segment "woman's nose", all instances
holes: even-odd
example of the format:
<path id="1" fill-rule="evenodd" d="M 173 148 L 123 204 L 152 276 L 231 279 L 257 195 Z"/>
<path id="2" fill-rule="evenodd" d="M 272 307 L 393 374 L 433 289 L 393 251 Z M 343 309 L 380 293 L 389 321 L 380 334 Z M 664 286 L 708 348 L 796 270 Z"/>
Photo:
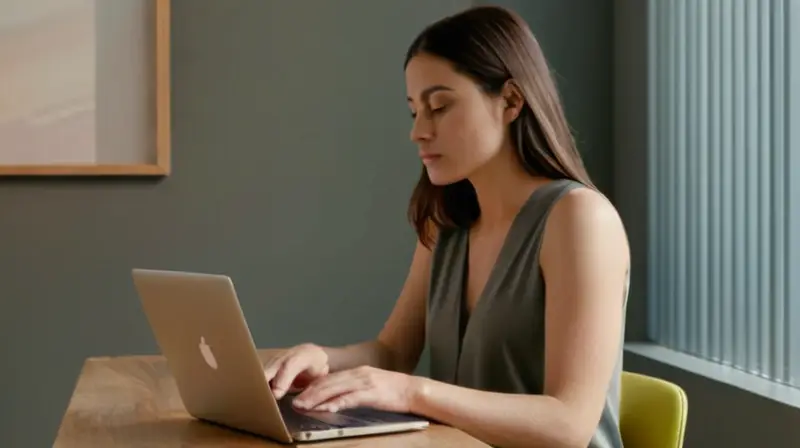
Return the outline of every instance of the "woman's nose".
<path id="1" fill-rule="evenodd" d="M 425 117 L 418 116 L 414 119 L 414 123 L 411 130 L 410 137 L 413 142 L 419 142 L 429 140 L 433 137 L 433 128 L 431 120 L 425 118 Z"/>

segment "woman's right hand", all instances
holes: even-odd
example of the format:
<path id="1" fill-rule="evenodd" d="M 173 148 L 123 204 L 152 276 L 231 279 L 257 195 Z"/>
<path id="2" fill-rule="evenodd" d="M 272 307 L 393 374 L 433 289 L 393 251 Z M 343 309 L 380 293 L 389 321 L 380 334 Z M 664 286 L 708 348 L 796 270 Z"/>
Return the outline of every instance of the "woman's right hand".
<path id="1" fill-rule="evenodd" d="M 303 389 L 316 379 L 329 373 L 328 355 L 322 348 L 314 344 L 306 343 L 291 348 L 274 358 L 265 366 L 264 373 L 276 399 L 280 399 L 289 391 L 295 392 Z"/>

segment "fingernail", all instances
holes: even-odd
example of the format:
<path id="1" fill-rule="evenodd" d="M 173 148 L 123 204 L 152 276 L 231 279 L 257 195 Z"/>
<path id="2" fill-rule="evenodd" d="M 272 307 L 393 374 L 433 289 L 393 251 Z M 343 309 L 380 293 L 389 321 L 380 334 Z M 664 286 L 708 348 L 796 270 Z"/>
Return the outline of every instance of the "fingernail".
<path id="1" fill-rule="evenodd" d="M 295 400 L 293 404 L 297 407 L 303 409 L 304 409 L 307 407 L 307 403 L 305 401 L 299 400 Z"/>

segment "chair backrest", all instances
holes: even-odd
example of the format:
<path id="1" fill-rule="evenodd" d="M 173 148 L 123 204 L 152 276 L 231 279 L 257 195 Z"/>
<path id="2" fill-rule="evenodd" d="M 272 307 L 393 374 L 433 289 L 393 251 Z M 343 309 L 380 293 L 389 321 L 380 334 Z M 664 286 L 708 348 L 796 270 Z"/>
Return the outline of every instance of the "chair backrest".
<path id="1" fill-rule="evenodd" d="M 665 380 L 631 372 L 623 372 L 621 382 L 620 428 L 625 448 L 682 448 L 688 409 L 687 396 L 681 387 Z"/>

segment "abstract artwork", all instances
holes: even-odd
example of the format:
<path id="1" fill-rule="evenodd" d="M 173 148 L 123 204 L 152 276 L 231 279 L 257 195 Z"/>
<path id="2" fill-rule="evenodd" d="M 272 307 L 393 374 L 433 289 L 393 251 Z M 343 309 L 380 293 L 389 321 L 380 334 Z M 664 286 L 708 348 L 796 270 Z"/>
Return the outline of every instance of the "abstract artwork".
<path id="1" fill-rule="evenodd" d="M 169 0 L 1 0 L 0 5 L 0 175 L 146 175 L 162 176 L 170 174 Z"/>

